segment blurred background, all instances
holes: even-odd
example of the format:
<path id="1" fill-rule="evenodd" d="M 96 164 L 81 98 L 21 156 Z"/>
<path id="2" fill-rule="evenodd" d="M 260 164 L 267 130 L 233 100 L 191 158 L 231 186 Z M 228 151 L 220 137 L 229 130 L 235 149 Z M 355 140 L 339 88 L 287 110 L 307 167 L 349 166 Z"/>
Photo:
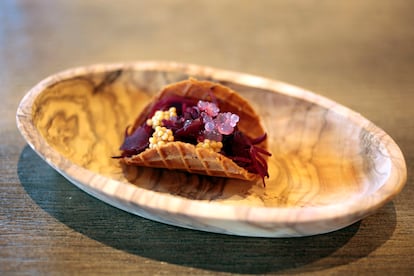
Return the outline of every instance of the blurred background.
<path id="1" fill-rule="evenodd" d="M 90 1 L 5 0 L 0 2 L 0 84 L 7 93 L 23 95 L 33 85 L 50 74 L 72 67 L 96 63 L 144 60 L 167 60 L 205 65 L 249 73 L 283 81 L 303 87 L 333 99 L 363 114 L 375 123 L 381 122 L 381 127 L 388 131 L 395 123 L 405 127 L 413 127 L 413 122 L 404 120 L 396 110 L 411 109 L 411 102 L 405 100 L 406 93 L 413 93 L 414 81 L 414 2 L 405 0 L 387 1 L 365 0 L 338 1 L 296 0 L 291 1 L 265 0 L 258 1 L 238 0 L 208 1 L 168 0 L 140 1 L 130 0 L 113 1 L 107 0 Z M 6 97 L 4 102 L 12 109 L 16 109 L 18 102 L 15 97 Z M 14 122 L 14 113 L 0 114 L 8 117 Z M 380 108 L 385 94 L 390 100 Z M 394 132 L 393 137 L 399 134 Z"/>
<path id="2" fill-rule="evenodd" d="M 90 1 L 5 0 L 0 3 L 0 46 L 1 85 L 14 93 L 21 93 L 47 75 L 66 68 L 93 63 L 144 60 L 170 60 L 211 66 L 250 73 L 289 82 L 329 96 L 350 107 L 356 107 L 355 101 L 369 118 L 376 115 L 376 94 L 386 91 L 392 97 L 400 96 L 413 87 L 414 41 L 413 22 L 414 2 L 401 0 L 393 1 L 359 0 L 343 1 L 310 1 L 301 0 L 287 1 L 267 0 L 257 1 L 241 0 L 207 1 L 168 0 L 140 1 L 129 0 L 113 1 L 106 0 Z M 393 101 L 385 112 L 396 121 L 399 115 L 390 111 L 398 108 L 409 107 L 407 101 Z M 352 89 L 362 92 L 349 99 L 347 92 Z M 395 83 L 399 83 L 399 90 L 394 89 Z"/>

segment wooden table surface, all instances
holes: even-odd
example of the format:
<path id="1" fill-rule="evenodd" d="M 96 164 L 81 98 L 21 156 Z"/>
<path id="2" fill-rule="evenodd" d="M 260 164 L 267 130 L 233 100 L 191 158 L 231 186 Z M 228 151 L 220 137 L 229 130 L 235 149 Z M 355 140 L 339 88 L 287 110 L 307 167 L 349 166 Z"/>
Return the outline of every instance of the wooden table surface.
<path id="1" fill-rule="evenodd" d="M 0 274 L 32 275 L 63 274 L 177 274 L 181 275 L 246 274 L 370 274 L 405 275 L 414 270 L 414 190 L 412 177 L 414 158 L 414 1 L 247 1 L 79 1 L 16 1 L 0 1 L 0 234 Z M 210 66 L 249 73 L 283 81 L 303 87 L 332 99 L 362 114 L 393 137 L 405 155 L 408 171 L 408 182 L 402 193 L 372 216 L 341 230 L 328 234 L 303 238 L 271 239 L 230 236 L 187 230 L 150 221 L 113 208 L 82 192 L 67 181 L 44 162 L 28 147 L 16 128 L 15 113 L 19 102 L 28 89 L 45 77 L 63 69 L 94 63 L 138 60 L 169 60 Z"/>

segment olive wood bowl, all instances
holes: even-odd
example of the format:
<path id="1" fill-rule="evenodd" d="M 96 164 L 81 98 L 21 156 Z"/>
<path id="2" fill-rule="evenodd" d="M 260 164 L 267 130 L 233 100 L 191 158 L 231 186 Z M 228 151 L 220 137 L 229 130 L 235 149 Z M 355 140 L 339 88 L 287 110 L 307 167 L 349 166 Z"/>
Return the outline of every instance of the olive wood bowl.
<path id="1" fill-rule="evenodd" d="M 333 231 L 345 227 L 366 217 L 388 202 L 401 191 L 406 181 L 406 164 L 399 148 L 389 135 L 359 114 L 335 102 L 306 90 L 281 82 L 241 73 L 189 64 L 150 61 L 143 62 L 112 64 L 101 64 L 72 69 L 50 76 L 36 85 L 23 98 L 17 110 L 17 126 L 29 145 L 51 166 L 79 188 L 105 202 L 121 209 L 146 218 L 173 225 L 205 231 L 236 235 L 266 237 L 292 237 L 314 235 Z M 265 187 L 260 180 L 252 182 L 198 175 L 177 171 L 139 167 L 122 166 L 118 160 L 110 157 L 118 155 L 126 127 L 132 124 L 142 109 L 163 86 L 189 77 L 221 83 L 233 89 L 246 98 L 261 117 L 267 136 L 268 149 L 273 154 L 268 160 L 270 178 L 265 180 Z"/>

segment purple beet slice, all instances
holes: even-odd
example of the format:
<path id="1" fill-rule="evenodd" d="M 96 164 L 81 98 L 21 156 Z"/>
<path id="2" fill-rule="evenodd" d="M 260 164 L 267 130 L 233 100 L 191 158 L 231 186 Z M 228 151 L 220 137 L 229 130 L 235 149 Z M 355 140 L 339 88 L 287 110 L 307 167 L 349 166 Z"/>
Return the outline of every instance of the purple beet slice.
<path id="1" fill-rule="evenodd" d="M 266 135 L 258 116 L 248 102 L 231 89 L 220 84 L 207 81 L 198 81 L 194 79 L 191 79 L 169 85 L 162 89 L 146 107 L 137 119 L 131 129 L 127 128 L 124 141 L 120 148 L 122 152 L 120 157 L 122 162 L 132 165 L 184 170 L 194 173 L 251 180 L 259 177 L 264 180 L 268 175 L 267 158 L 272 155 L 266 150 Z M 174 106 L 177 116 L 162 120 L 162 126 L 173 131 L 174 141 L 155 148 L 148 148 L 149 144 L 148 140 L 154 133 L 154 129 L 146 123 L 157 111 L 165 111 Z M 222 143 L 222 149 L 218 152 L 195 146 L 201 141 L 212 138 Z M 215 124 L 220 127 L 212 131 L 208 129 Z M 218 109 L 222 113 L 216 114 Z"/>

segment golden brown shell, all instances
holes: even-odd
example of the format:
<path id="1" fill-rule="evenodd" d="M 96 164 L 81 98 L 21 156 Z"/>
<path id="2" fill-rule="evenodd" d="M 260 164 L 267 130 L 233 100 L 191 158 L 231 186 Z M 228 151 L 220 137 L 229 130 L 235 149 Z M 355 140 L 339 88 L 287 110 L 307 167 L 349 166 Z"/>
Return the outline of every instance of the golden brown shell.
<path id="1" fill-rule="evenodd" d="M 177 141 L 169 143 L 157 148 L 147 149 L 139 154 L 129 157 L 125 157 L 120 160 L 127 165 L 143 166 L 176 170 L 183 170 L 192 173 L 223 177 L 236 178 L 246 180 L 252 180 L 257 178 L 257 175 L 249 172 L 225 156 L 208 149 L 198 148 L 191 144 Z M 207 81 L 200 81 L 190 78 L 190 79 L 169 85 L 163 88 L 143 110 L 135 122 L 131 132 L 144 123 L 148 117 L 148 114 L 152 107 L 163 97 L 173 95 L 200 100 L 211 101 L 213 96 L 222 112 L 231 112 L 239 115 L 240 119 L 238 125 L 239 130 L 251 137 L 258 137 L 265 133 L 260 121 L 259 117 L 249 103 L 233 90 L 220 84 Z M 265 142 L 260 146 L 265 148 Z"/>

